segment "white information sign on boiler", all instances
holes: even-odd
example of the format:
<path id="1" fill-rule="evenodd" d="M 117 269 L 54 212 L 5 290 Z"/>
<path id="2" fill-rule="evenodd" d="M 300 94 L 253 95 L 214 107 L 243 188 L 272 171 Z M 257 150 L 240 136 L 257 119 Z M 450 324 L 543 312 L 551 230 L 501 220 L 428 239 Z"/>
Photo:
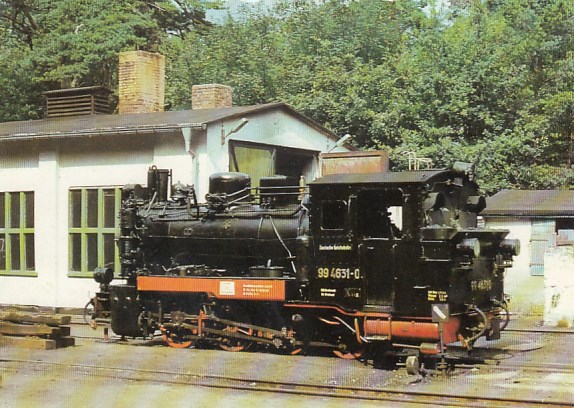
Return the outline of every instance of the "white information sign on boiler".
<path id="1" fill-rule="evenodd" d="M 230 296 L 234 296 L 235 294 L 235 282 L 231 281 L 220 281 L 220 285 L 219 289 L 220 295 Z"/>

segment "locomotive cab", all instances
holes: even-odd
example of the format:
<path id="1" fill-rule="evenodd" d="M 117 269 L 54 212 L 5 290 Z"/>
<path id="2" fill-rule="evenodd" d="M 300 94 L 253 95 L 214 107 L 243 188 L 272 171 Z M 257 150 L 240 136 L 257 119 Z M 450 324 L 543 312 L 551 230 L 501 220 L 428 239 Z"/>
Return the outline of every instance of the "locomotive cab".
<path id="1" fill-rule="evenodd" d="M 504 239 L 508 231 L 477 228 L 477 214 L 485 207 L 485 199 L 478 190 L 471 167 L 460 163 L 451 170 L 426 170 L 396 173 L 327 176 L 312 183 L 310 189 L 312 200 L 310 221 L 315 253 L 315 262 L 310 281 L 310 301 L 328 305 L 336 304 L 352 312 L 359 311 L 366 314 L 363 328 L 367 337 L 399 340 L 404 343 L 438 340 L 438 327 L 432 320 L 433 305 L 444 305 L 453 317 L 445 327 L 445 342 L 453 342 L 460 338 L 473 340 L 484 333 L 497 337 L 499 324 L 497 315 L 504 302 L 503 273 L 518 248 L 517 241 Z M 418 326 L 407 327 L 412 318 L 422 319 Z"/>
<path id="2" fill-rule="evenodd" d="M 359 183 L 355 182 L 356 176 L 335 176 L 311 184 L 312 207 L 311 212 L 312 233 L 315 245 L 315 275 L 311 282 L 311 301 L 330 303 L 334 301 L 350 309 L 363 309 L 373 311 L 390 312 L 396 309 L 397 298 L 396 293 L 404 283 L 401 277 L 401 270 L 412 271 L 416 264 L 411 261 L 418 258 L 420 249 L 416 242 L 422 221 L 418 209 L 419 201 L 410 186 L 397 184 L 393 179 L 397 173 L 385 173 L 376 175 L 361 175 Z"/>

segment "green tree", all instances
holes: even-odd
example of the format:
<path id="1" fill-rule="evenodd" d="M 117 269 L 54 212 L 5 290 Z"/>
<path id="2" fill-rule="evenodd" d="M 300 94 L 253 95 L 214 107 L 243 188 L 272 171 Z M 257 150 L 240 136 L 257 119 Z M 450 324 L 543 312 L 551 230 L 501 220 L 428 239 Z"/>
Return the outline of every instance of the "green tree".
<path id="1" fill-rule="evenodd" d="M 565 154 L 571 133 L 571 104 L 568 100 L 571 87 L 571 58 L 567 51 L 572 49 L 572 7 L 561 1 L 512 0 L 493 4 L 473 2 L 473 7 L 446 24 L 435 24 L 433 29 L 422 32 L 406 55 L 410 75 L 415 79 L 408 93 L 413 105 L 418 106 L 412 113 L 410 133 L 396 151 L 395 158 L 401 162 L 401 151 L 413 150 L 433 158 L 440 166 L 462 158 L 480 163 L 482 183 L 491 191 L 508 187 L 539 188 L 569 184 L 573 178 L 559 168 L 568 166 Z"/>
<path id="2" fill-rule="evenodd" d="M 205 11 L 210 7 L 215 7 L 220 3 L 212 0 L 188 0 L 166 1 L 136 0 L 62 0 L 51 2 L 24 0 L 11 0 L 0 3 L 0 20 L 4 28 L 25 41 L 31 50 L 29 56 L 36 69 L 36 77 L 46 83 L 59 84 L 63 87 L 90 85 L 104 85 L 114 88 L 118 53 L 123 50 L 140 49 L 155 51 L 174 34 L 182 38 L 196 27 L 204 27 L 209 24 L 205 19 Z"/>
<path id="3" fill-rule="evenodd" d="M 215 4 L 207 0 L 173 0 L 158 1 L 62 0 L 55 2 L 34 2 L 30 0 L 10 0 L 0 3 L 0 25 L 7 40 L 0 49 L 3 73 L 0 86 L 8 92 L 24 90 L 12 103 L 24 106 L 22 110 L 6 108 L 4 118 L 36 114 L 34 93 L 51 83 L 80 85 L 115 85 L 117 53 L 125 49 L 159 50 L 166 55 L 167 67 L 166 101 L 171 109 L 189 108 L 192 84 L 218 82 L 234 87 L 234 102 L 239 105 L 284 101 L 339 134 L 351 133 L 358 147 L 388 149 L 397 168 L 407 167 L 406 151 L 432 159 L 437 166 L 446 166 L 459 159 L 479 163 L 479 180 L 491 193 L 503 188 L 561 188 L 573 185 L 574 137 L 573 115 L 574 63 L 574 4 L 569 0 L 472 0 L 463 7 L 440 10 L 439 2 L 410 0 L 383 1 L 361 0 L 283 0 L 270 12 L 231 16 L 219 25 L 205 24 L 204 11 Z"/>
<path id="4" fill-rule="evenodd" d="M 34 69 L 28 57 L 29 49 L 16 38 L 4 29 L 0 28 L 0 93 L 3 96 L 0 99 L 0 122 L 21 120 L 23 118 L 37 118 L 41 115 L 43 103 L 40 92 L 38 92 L 37 84 L 34 80 Z"/>

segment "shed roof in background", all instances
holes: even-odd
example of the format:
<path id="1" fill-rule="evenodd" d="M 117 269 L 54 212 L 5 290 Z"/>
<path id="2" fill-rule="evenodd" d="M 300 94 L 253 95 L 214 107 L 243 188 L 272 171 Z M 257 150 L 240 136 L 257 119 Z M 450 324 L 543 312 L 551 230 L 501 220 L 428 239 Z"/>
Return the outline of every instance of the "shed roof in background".
<path id="1" fill-rule="evenodd" d="M 543 216 L 550 217 L 574 217 L 574 190 L 503 190 L 488 198 L 486 209 L 480 213 L 484 216 L 508 216 L 539 217 Z"/>

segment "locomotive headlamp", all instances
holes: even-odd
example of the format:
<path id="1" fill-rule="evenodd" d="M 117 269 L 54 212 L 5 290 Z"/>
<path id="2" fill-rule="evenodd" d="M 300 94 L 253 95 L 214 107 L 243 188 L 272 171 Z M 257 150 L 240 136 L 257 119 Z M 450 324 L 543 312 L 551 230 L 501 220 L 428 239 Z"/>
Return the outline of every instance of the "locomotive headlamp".
<path id="1" fill-rule="evenodd" d="M 469 238 L 465 239 L 456 246 L 457 250 L 464 254 L 469 255 L 475 257 L 479 257 L 481 252 L 480 241 L 476 238 Z"/>
<path id="2" fill-rule="evenodd" d="M 471 181 L 474 179 L 476 168 L 475 164 L 471 163 L 461 162 L 458 161 L 453 164 L 453 171 L 462 175 L 466 175 Z"/>
<path id="3" fill-rule="evenodd" d="M 98 283 L 106 285 L 110 283 L 113 279 L 114 277 L 113 270 L 109 268 L 95 268 L 93 276 L 95 281 Z"/>
<path id="4" fill-rule="evenodd" d="M 517 239 L 506 239 L 502 241 L 500 245 L 500 249 L 501 253 L 502 253 L 514 256 L 518 256 L 520 253 L 520 241 Z"/>

